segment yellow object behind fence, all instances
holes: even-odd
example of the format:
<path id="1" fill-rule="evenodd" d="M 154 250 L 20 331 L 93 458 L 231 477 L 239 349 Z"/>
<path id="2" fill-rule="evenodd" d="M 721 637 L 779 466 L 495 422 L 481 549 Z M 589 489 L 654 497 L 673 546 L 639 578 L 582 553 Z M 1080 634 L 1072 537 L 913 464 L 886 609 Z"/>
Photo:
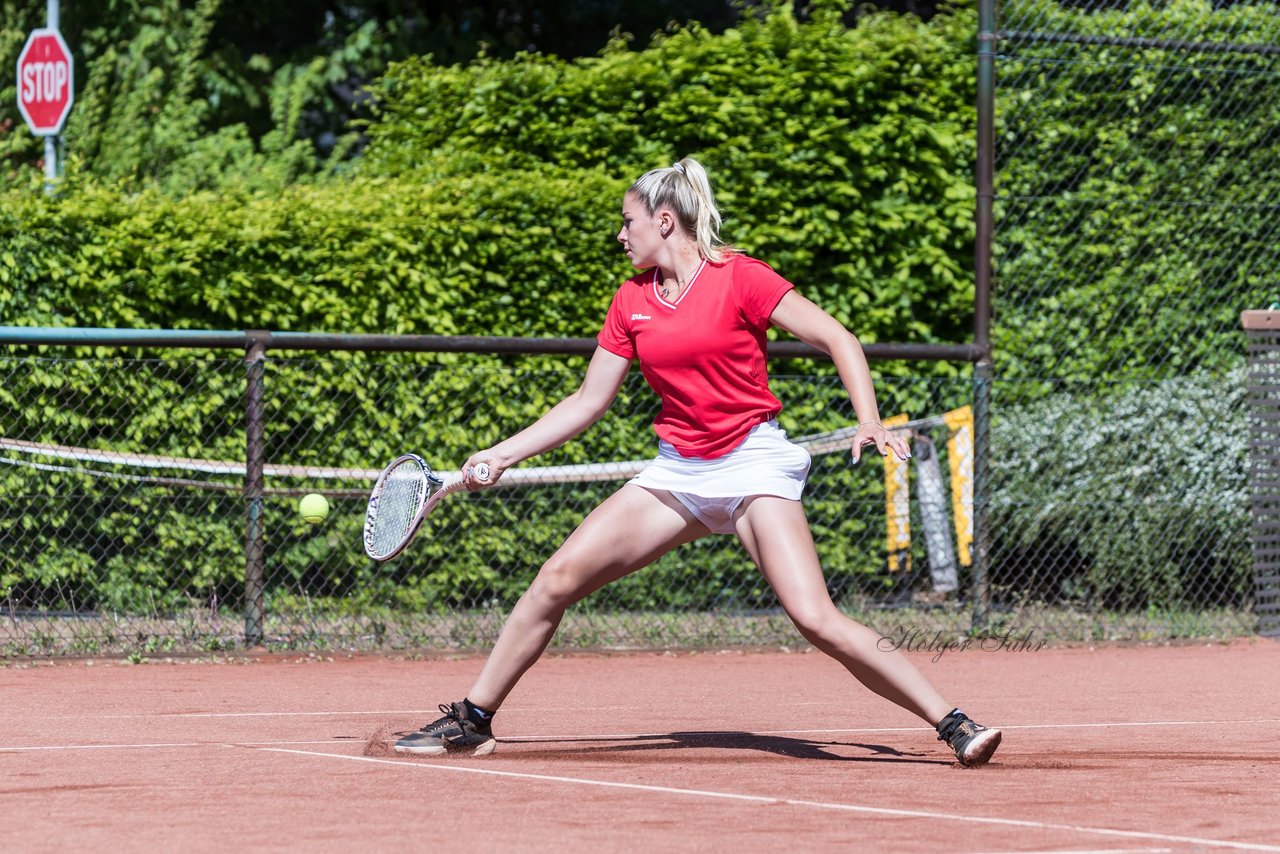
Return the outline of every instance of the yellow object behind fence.
<path id="1" fill-rule="evenodd" d="M 911 540 L 909 495 L 909 462 L 899 459 L 893 452 L 883 457 L 884 463 L 887 528 L 888 570 L 892 572 L 910 570 L 910 546 Z M 910 420 L 906 413 L 882 420 L 883 427 L 891 431 L 896 427 L 904 427 Z"/>
<path id="2" fill-rule="evenodd" d="M 947 453 L 958 561 L 963 566 L 972 566 L 973 518 L 973 410 L 967 405 L 944 413 L 941 417 L 948 430 Z M 887 564 L 889 571 L 909 570 L 911 544 L 909 462 L 900 460 L 892 453 L 884 458 L 887 532 Z M 892 431 L 901 430 L 911 423 L 908 414 L 900 414 L 883 420 L 883 426 Z"/>
<path id="3" fill-rule="evenodd" d="M 974 428 L 972 407 L 967 405 L 943 414 L 943 419 L 947 426 L 949 435 L 947 445 L 955 532 L 957 544 L 957 557 L 961 565 L 968 566 L 972 564 L 971 548 L 973 540 L 973 488 Z"/>

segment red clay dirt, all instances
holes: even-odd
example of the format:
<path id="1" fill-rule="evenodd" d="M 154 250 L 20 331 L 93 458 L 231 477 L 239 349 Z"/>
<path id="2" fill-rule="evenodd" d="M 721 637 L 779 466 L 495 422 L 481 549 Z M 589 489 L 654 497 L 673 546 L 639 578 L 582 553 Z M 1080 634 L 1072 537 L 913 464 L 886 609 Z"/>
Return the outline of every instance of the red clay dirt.
<path id="1" fill-rule="evenodd" d="M 394 736 L 438 717 L 435 704 L 461 698 L 478 669 L 479 659 L 264 657 L 239 661 L 126 663 L 106 660 L 8 666 L 0 670 L 0 807 L 4 851 L 416 851 L 438 846 L 467 851 L 813 851 L 1280 850 L 1280 642 L 1257 640 L 1220 644 L 987 651 L 915 652 L 910 656 L 956 705 L 1005 731 L 1004 745 L 986 769 L 961 769 L 927 726 L 861 687 L 832 661 L 813 651 L 548 656 L 529 672 L 497 717 L 498 750 L 489 758 L 398 757 L 388 747 Z"/>

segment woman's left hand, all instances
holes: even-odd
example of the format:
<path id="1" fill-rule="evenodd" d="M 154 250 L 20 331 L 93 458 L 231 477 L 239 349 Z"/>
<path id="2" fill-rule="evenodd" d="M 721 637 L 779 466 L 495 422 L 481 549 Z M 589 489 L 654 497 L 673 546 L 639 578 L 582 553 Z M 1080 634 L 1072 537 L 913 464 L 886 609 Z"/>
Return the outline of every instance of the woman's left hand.
<path id="1" fill-rule="evenodd" d="M 859 425 L 853 439 L 852 454 L 854 464 L 860 462 L 862 450 L 866 445 L 874 445 L 879 452 L 881 456 L 887 456 L 891 450 L 895 453 L 899 460 L 905 461 L 911 457 L 909 446 L 904 437 L 890 432 L 876 420 L 875 422 L 864 422 Z"/>

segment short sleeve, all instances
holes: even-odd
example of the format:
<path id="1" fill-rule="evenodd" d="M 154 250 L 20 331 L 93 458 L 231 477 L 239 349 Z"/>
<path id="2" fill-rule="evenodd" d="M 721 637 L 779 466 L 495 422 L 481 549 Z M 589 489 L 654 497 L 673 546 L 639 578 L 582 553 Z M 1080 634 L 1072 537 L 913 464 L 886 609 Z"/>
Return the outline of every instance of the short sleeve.
<path id="1" fill-rule="evenodd" d="M 610 352 L 627 359 L 635 359 L 635 349 L 634 342 L 628 330 L 624 312 L 620 305 L 623 289 L 619 289 L 615 294 L 607 311 L 603 326 L 597 337 L 598 345 Z"/>
<path id="2" fill-rule="evenodd" d="M 786 293 L 795 287 L 764 262 L 741 255 L 736 261 L 733 275 L 739 303 L 744 316 L 749 323 L 758 328 L 768 328 L 771 314 Z"/>

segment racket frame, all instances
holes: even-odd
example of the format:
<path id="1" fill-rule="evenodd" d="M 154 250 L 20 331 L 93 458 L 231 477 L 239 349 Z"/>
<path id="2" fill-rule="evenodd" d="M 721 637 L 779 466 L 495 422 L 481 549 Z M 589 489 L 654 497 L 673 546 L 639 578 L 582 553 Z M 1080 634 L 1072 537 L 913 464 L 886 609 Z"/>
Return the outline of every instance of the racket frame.
<path id="1" fill-rule="evenodd" d="M 446 485 L 420 456 L 413 454 L 402 454 L 387 465 L 380 474 L 371 492 L 367 507 L 363 538 L 365 552 L 372 559 L 381 563 L 397 557 L 412 542 L 424 521 L 441 499 L 447 495 L 466 487 L 461 479 Z M 400 543 L 386 554 L 375 553 L 372 542 L 372 535 L 384 486 L 391 473 L 408 460 L 417 464 L 425 481 L 424 492 L 425 496 Z"/>

